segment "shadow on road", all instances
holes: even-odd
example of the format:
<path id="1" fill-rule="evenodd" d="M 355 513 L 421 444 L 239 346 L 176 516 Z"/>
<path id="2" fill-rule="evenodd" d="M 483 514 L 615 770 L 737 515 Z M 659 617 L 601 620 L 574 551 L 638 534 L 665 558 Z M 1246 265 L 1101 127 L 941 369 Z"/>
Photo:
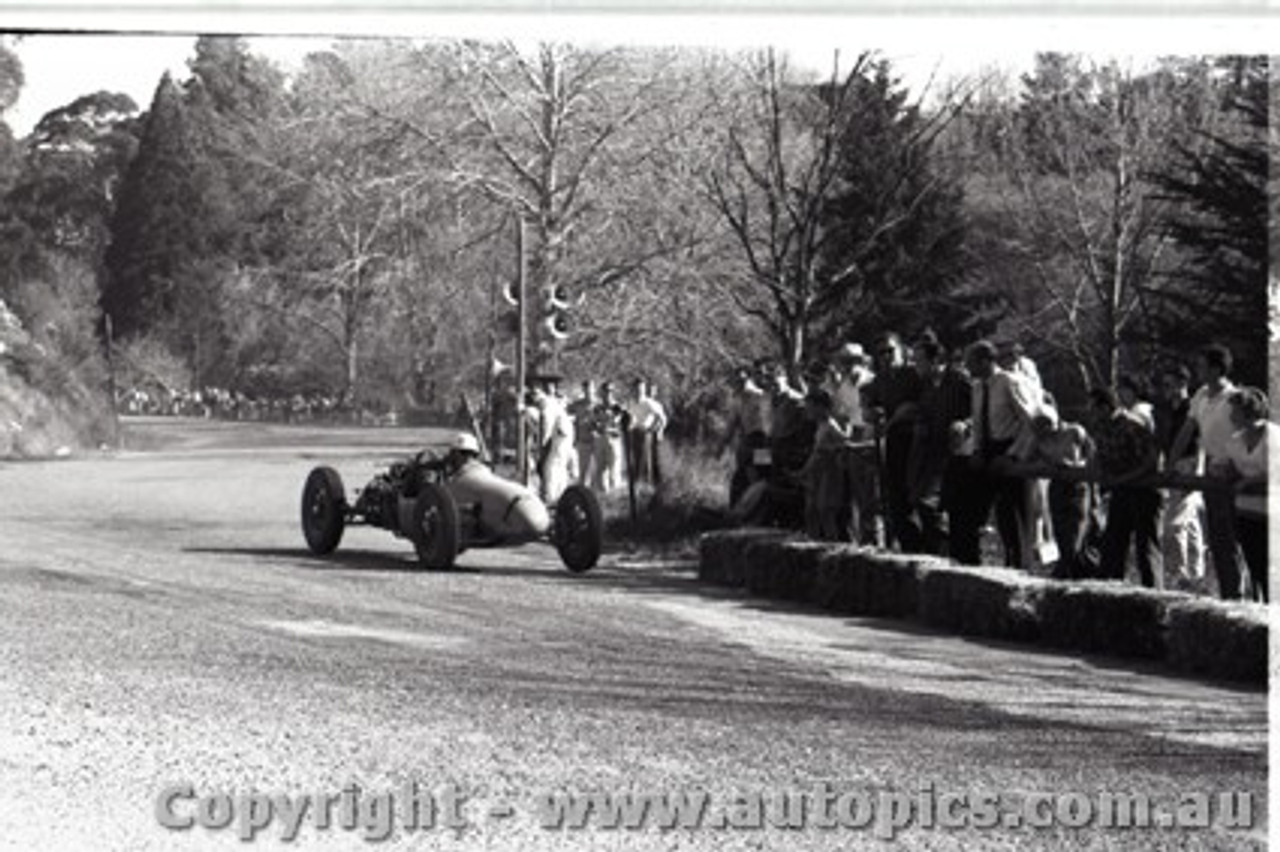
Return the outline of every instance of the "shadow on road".
<path id="1" fill-rule="evenodd" d="M 977 636 L 959 636 L 918 622 L 880 617 L 841 617 L 812 604 L 756 597 L 743 589 L 704 584 L 697 579 L 695 561 L 630 563 L 609 561 L 585 574 L 575 574 L 557 566 L 553 568 L 542 565 L 457 565 L 442 572 L 421 568 L 411 550 L 403 553 L 347 548 L 321 557 L 304 548 L 266 547 L 187 547 L 186 552 L 214 555 L 266 558 L 307 570 L 320 571 L 331 569 L 376 572 L 419 573 L 428 576 L 467 575 L 525 579 L 532 582 L 587 585 L 627 594 L 665 596 L 678 595 L 704 601 L 732 601 L 736 607 L 757 612 L 796 615 L 825 619 L 840 618 L 847 626 L 901 636 L 940 637 L 996 650 L 1013 651 L 1027 658 L 1069 658 L 1099 669 L 1149 676 L 1170 676 L 1244 694 L 1266 692 L 1265 687 L 1205 677 L 1174 670 L 1157 661 L 1089 654 Z"/>
<path id="2" fill-rule="evenodd" d="M 294 566 L 309 570 L 322 570 L 330 568 L 416 573 L 424 571 L 411 553 L 405 554 L 394 554 L 385 552 L 351 549 L 343 550 L 324 556 L 315 555 L 305 548 L 223 547 L 185 547 L 182 552 L 220 556 L 237 556 L 263 558 L 290 563 Z"/>
<path id="3" fill-rule="evenodd" d="M 605 585 L 614 590 L 636 594 L 687 595 L 702 600 L 733 601 L 738 608 L 765 613 L 797 615 L 826 620 L 839 618 L 842 623 L 850 627 L 904 637 L 937 637 L 951 642 L 958 641 L 982 648 L 1015 653 L 1027 660 L 1072 660 L 1096 669 L 1127 674 L 1174 678 L 1242 694 L 1266 693 L 1266 686 L 1202 676 L 1175 669 L 1159 661 L 1103 655 L 979 636 L 965 636 L 910 620 L 867 616 L 858 617 L 840 616 L 811 603 L 755 597 L 745 589 L 704 584 L 697 579 L 695 561 L 680 566 L 667 566 L 661 569 L 638 569 L 621 566 L 607 568 L 587 575 L 560 575 L 564 579 Z M 1078 672 L 1062 675 L 1064 680 L 1074 681 L 1080 677 Z M 484 569 L 484 573 L 499 573 L 499 569 Z M 537 572 L 543 579 L 554 576 L 543 572 Z M 898 648 L 896 654 L 909 653 Z M 951 653 L 943 648 L 939 653 Z"/>

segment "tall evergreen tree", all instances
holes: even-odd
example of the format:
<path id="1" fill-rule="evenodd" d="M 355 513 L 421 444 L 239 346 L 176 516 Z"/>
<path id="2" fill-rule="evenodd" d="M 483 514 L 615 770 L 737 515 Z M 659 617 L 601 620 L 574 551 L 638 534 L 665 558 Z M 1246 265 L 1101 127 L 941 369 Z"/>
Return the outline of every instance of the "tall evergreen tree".
<path id="1" fill-rule="evenodd" d="M 1232 57 L 1219 62 L 1224 118 L 1214 129 L 1199 134 L 1198 144 L 1178 144 L 1174 161 L 1154 178 L 1163 196 L 1178 204 L 1179 213 L 1168 221 L 1168 233 L 1186 251 L 1186 257 L 1152 293 L 1154 307 L 1150 332 L 1170 345 L 1185 348 L 1216 340 L 1230 343 L 1237 357 L 1239 378 L 1265 388 L 1268 302 L 1268 275 L 1269 86 L 1267 57 Z"/>
<path id="2" fill-rule="evenodd" d="M 157 87 L 135 158 L 122 184 L 112 227 L 113 238 L 105 259 L 109 275 L 103 294 L 103 305 L 122 335 L 159 330 L 183 354 L 194 357 L 192 333 L 213 317 L 205 264 L 220 257 L 228 247 L 234 212 L 218 163 L 206 155 L 179 86 L 166 74 Z"/>
<path id="3" fill-rule="evenodd" d="M 927 116 L 908 100 L 908 93 L 896 85 L 887 63 L 879 62 L 855 80 L 839 148 L 837 178 L 826 211 L 823 268 L 830 281 L 814 304 L 825 319 L 819 326 L 830 340 L 869 338 L 878 329 L 895 328 L 910 333 L 929 325 L 949 335 L 963 336 L 984 299 L 958 292 L 964 276 L 962 192 L 958 184 L 933 162 L 933 144 L 950 111 Z"/>
<path id="4" fill-rule="evenodd" d="M 155 331 L 189 364 L 197 381 L 225 381 L 227 365 L 223 289 L 240 265 L 261 255 L 262 223 L 270 197 L 262 177 L 260 133 L 283 95 L 283 76 L 267 61 L 249 53 L 243 38 L 203 37 L 197 41 L 189 79 L 181 87 L 166 74 L 157 88 L 136 156 L 121 190 L 107 262 L 109 277 L 102 302 L 124 335 Z"/>

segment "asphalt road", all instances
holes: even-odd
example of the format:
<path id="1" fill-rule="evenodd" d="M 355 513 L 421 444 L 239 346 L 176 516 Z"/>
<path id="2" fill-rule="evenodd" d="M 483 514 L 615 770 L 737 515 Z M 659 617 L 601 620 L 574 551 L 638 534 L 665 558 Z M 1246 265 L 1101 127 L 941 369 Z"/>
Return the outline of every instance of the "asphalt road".
<path id="1" fill-rule="evenodd" d="M 415 781 L 420 791 L 459 793 L 458 825 L 395 832 L 381 847 L 445 849 L 1245 849 L 1265 846 L 1267 693 L 1178 677 L 1121 661 L 1050 654 L 1024 647 L 969 641 L 887 621 L 842 618 L 769 604 L 696 584 L 691 567 L 612 554 L 590 575 L 569 575 L 546 546 L 467 552 L 454 572 L 419 572 L 408 544 L 376 530 L 350 529 L 335 557 L 319 559 L 305 552 L 297 520 L 300 486 L 312 464 L 333 463 L 353 489 L 398 452 L 424 441 L 423 432 L 308 429 L 175 421 L 131 422 L 127 452 L 45 462 L 0 462 L 0 848 L 114 850 L 247 848 L 232 828 L 170 830 L 157 821 L 156 800 L 170 786 L 188 783 L 194 795 L 337 793 L 354 781 L 368 798 Z M 652 793 L 706 791 L 716 808 L 745 806 L 753 794 L 771 795 L 823 791 L 867 797 L 1001 794 L 1014 808 L 1041 794 L 1145 793 L 1160 807 L 1190 793 L 1249 792 L 1255 797 L 1253 829 L 905 828 L 889 843 L 868 828 L 804 828 L 546 829 L 538 823 L 538 797 L 555 790 Z M 327 830 L 305 818 L 292 848 L 365 848 L 364 829 L 345 830 L 336 816 Z M 259 831 L 251 848 L 285 847 L 280 818 Z M 195 800 L 174 799 L 177 816 L 195 814 Z"/>

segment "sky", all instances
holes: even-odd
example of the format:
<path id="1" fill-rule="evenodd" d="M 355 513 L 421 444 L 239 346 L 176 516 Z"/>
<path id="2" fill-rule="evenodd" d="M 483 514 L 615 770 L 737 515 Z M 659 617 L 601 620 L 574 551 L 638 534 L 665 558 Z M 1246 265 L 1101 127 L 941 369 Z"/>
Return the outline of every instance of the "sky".
<path id="1" fill-rule="evenodd" d="M 94 91 L 104 90 L 129 94 L 142 110 L 147 109 L 157 84 L 167 69 L 179 81 L 188 75 L 187 61 L 194 55 L 195 36 L 106 34 L 100 35 L 69 35 L 38 34 L 25 36 L 12 46 L 23 64 L 25 83 L 15 107 L 3 116 L 16 135 L 23 136 L 48 112 Z M 286 68 L 299 61 L 306 47 L 322 47 L 328 40 L 302 40 L 279 37 L 251 41 L 252 50 L 266 52 Z"/>
<path id="2" fill-rule="evenodd" d="M 894 21 L 812 16 L 658 16 L 533 17 L 498 15 L 475 20 L 445 18 L 416 21 L 413 27 L 367 15 L 340 31 L 363 33 L 402 33 L 499 37 L 518 33 L 527 38 L 551 38 L 611 44 L 622 40 L 661 44 L 697 44 L 730 47 L 760 46 L 767 41 L 789 52 L 797 63 L 825 72 L 837 47 L 847 62 L 864 48 L 876 48 L 895 65 L 908 88 L 918 93 L 934 75 L 939 79 L 998 68 L 1014 74 L 1030 69 L 1036 49 L 1076 50 L 1100 57 L 1145 62 L 1158 52 L 1209 52 L 1250 40 L 1243 22 L 1193 22 L 1193 27 L 1152 20 L 1134 25 L 1122 22 L 975 19 Z M 184 79 L 195 39 L 192 35 L 161 34 L 141 35 L 120 31 L 89 35 L 39 33 L 8 40 L 23 63 L 26 82 L 15 107 L 3 116 L 18 137 L 26 134 L 45 113 L 99 89 L 127 93 L 145 110 L 164 70 Z M 256 30 L 279 34 L 250 38 L 252 50 L 268 55 L 289 71 L 307 51 L 327 46 L 332 37 L 297 38 L 282 34 L 297 31 L 298 18 Z M 1135 57 L 1134 44 L 1145 45 Z"/>

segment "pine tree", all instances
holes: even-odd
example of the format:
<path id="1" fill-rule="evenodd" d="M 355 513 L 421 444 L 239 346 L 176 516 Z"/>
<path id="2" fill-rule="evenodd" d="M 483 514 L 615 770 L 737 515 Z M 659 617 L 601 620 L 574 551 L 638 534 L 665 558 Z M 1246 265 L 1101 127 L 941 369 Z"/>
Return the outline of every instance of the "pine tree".
<path id="1" fill-rule="evenodd" d="M 102 301 L 121 335 L 158 330 L 181 349 L 189 348 L 190 332 L 210 319 L 207 283 L 200 264 L 216 259 L 227 247 L 234 213 L 218 163 L 203 150 L 181 90 L 166 73 L 157 87 L 135 158 L 122 185 L 112 227 L 112 241 L 105 258 L 109 274 Z"/>
<path id="2" fill-rule="evenodd" d="M 1152 295 L 1155 308 L 1150 333 L 1171 346 L 1184 350 L 1213 340 L 1229 343 L 1236 357 L 1239 380 L 1266 387 L 1266 321 L 1268 314 L 1268 266 L 1269 90 L 1267 57 L 1236 57 L 1222 61 L 1218 70 L 1225 75 L 1222 105 L 1227 119 L 1219 128 L 1200 134 L 1201 146 L 1179 145 L 1174 163 L 1154 178 L 1161 192 L 1184 211 L 1168 222 L 1168 232 L 1185 251 L 1187 258 Z"/>
<path id="3" fill-rule="evenodd" d="M 948 116 L 945 111 L 928 117 L 908 101 L 907 92 L 897 87 L 887 63 L 877 63 L 868 73 L 857 78 L 840 143 L 837 179 L 823 222 L 828 235 L 822 260 L 829 281 L 814 306 L 827 319 L 819 326 L 829 340 L 869 339 L 876 331 L 891 328 L 910 334 L 929 326 L 960 336 L 974 317 L 983 300 L 957 292 L 964 277 L 964 228 L 961 187 L 933 163 L 933 144 Z"/>

